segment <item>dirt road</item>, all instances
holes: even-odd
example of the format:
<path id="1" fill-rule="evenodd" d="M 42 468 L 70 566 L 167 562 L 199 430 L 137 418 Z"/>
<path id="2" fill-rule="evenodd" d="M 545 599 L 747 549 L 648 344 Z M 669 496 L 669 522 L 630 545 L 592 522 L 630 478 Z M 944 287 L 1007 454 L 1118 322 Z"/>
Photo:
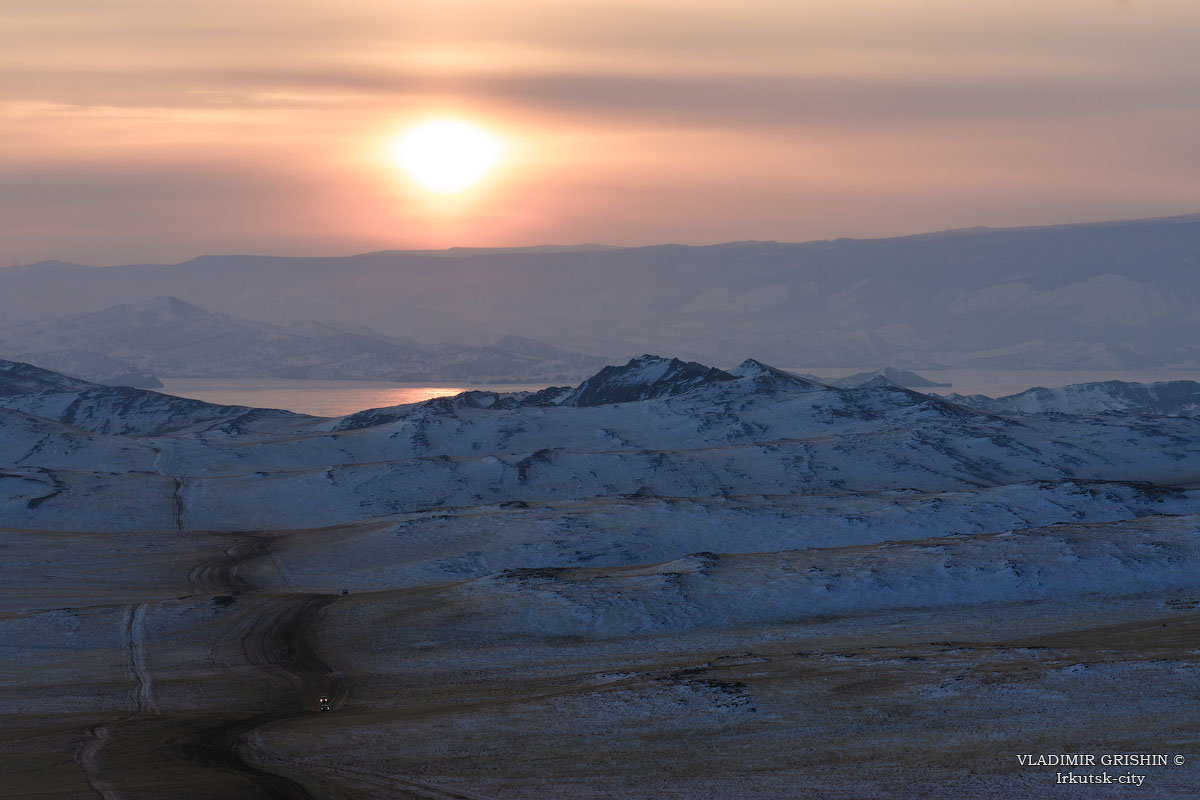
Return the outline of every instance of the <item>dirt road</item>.
<path id="1" fill-rule="evenodd" d="M 243 577 L 240 567 L 271 552 L 272 537 L 247 535 L 220 555 L 195 565 L 187 577 L 196 600 L 237 607 L 238 649 L 244 664 L 262 675 L 263 697 L 248 700 L 246 714 L 177 712 L 139 701 L 137 713 L 104 722 L 102 741 L 93 732 L 80 752 L 89 758 L 81 763 L 96 794 L 106 800 L 146 796 L 147 783 L 161 793 L 177 779 L 181 785 L 171 788 L 171 797 L 240 797 L 270 800 L 310 800 L 353 797 L 324 778 L 279 773 L 253 760 L 255 750 L 246 743 L 257 732 L 320 712 L 318 698 L 328 696 L 336 710 L 347 694 L 343 679 L 316 653 L 312 634 L 324 608 L 336 600 L 336 595 L 269 593 Z M 148 696 L 149 676 L 143 663 L 137 670 L 140 696 Z M 140 604 L 130 619 L 145 617 L 146 604 Z M 131 770 L 134 761 L 140 762 L 140 774 Z M 142 646 L 139 638 L 135 647 L 140 655 Z M 158 777 L 146 777 L 160 768 Z"/>
<path id="2" fill-rule="evenodd" d="M 246 662 L 272 677 L 269 688 L 271 710 L 229 720 L 185 738 L 174 747 L 178 754 L 219 771 L 241 775 L 256 789 L 257 796 L 279 800 L 307 800 L 331 796 L 300 779 L 274 773 L 253 762 L 245 742 L 256 730 L 317 711 L 319 698 L 327 695 L 336 707 L 346 696 L 342 679 L 317 655 L 310 635 L 323 609 L 337 598 L 333 595 L 297 594 L 264 598 L 248 633 L 243 636 L 240 646 Z M 240 597 L 243 603 L 253 599 L 258 588 L 243 577 L 239 568 L 247 562 L 270 554 L 272 538 L 257 536 L 229 547 L 223 557 L 200 563 L 188 575 L 195 596 Z"/>

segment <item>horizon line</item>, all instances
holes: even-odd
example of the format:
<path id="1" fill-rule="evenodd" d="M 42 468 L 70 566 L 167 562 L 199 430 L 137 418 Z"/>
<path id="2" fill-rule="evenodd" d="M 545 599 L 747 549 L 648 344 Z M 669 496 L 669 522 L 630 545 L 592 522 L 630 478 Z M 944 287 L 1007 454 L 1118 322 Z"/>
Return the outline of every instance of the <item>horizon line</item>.
<path id="1" fill-rule="evenodd" d="M 744 244 L 771 244 L 789 246 L 855 241 L 881 241 L 952 235 L 962 235 L 1152 223 L 1169 224 L 1200 222 L 1200 211 L 1174 215 L 1079 222 L 994 227 L 979 225 L 886 236 L 841 237 L 798 241 L 784 241 L 768 239 L 729 240 L 702 244 L 685 244 L 670 242 L 630 245 L 617 245 L 598 243 L 521 245 L 507 246 L 454 246 L 443 248 L 386 249 L 338 255 L 281 255 L 248 253 L 202 254 L 177 262 L 134 262 L 118 264 L 86 264 L 49 258 L 25 264 L 17 263 L 0 267 L 0 271 L 57 265 L 98 269 L 145 266 L 179 266 L 200 260 L 241 258 L 258 259 L 315 260 L 361 258 L 387 256 L 454 257 L 513 254 L 566 254 L 675 247 L 694 249 Z"/>

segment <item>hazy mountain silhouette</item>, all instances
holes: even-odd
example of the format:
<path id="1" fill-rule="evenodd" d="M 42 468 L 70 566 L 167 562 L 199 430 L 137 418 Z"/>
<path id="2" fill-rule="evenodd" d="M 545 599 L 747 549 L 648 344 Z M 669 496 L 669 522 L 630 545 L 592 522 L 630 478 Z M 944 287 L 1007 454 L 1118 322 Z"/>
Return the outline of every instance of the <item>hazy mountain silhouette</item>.
<path id="1" fill-rule="evenodd" d="M 730 363 L 748 353 L 783 365 L 871 367 L 884 363 L 899 367 L 1110 368 L 1197 362 L 1200 349 L 1200 215 L 1164 219 L 1018 229 L 973 229 L 887 239 L 818 241 L 801 244 L 743 242 L 701 247 L 670 245 L 620 249 L 533 249 L 377 253 L 341 258 L 283 258 L 252 256 L 205 256 L 181 264 L 91 268 L 52 262 L 0 271 L 0 314 L 13 321 L 74 313 L 166 295 L 223 313 L 267 323 L 291 325 L 309 319 L 370 327 L 390 337 L 481 345 L 512 333 L 588 353 L 668 352 Z"/>

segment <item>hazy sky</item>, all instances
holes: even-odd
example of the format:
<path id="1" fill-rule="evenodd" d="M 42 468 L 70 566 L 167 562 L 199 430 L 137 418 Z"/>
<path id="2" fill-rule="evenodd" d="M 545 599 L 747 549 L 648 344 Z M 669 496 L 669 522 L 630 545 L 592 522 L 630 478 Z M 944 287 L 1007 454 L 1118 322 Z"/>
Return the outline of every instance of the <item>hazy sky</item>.
<path id="1" fill-rule="evenodd" d="M 57 257 L 91 264 L 181 260 L 204 253 L 340 254 L 392 248 L 591 242 L 623 244 L 886 235 L 982 224 L 1002 226 L 1164 215 L 1200 211 L 1200 8 L 1198 0 L 595 0 L 103 0 L 0 0 L 0 265 Z M 461 119 L 488 131 L 504 145 L 501 166 L 463 195 L 437 197 L 413 183 L 393 159 L 394 142 L 412 125 L 435 116 Z"/>

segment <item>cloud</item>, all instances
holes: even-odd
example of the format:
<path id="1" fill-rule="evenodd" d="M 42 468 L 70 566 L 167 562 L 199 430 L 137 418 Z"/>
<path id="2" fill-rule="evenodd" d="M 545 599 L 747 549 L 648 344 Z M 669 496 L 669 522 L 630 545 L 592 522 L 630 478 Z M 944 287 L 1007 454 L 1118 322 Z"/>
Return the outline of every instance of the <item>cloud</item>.
<path id="1" fill-rule="evenodd" d="M 432 217 L 396 190 L 386 144 L 408 120 L 425 112 L 457 111 L 503 130 L 521 154 L 487 206 L 444 221 L 445 244 L 514 244 L 560 240 L 709 240 L 715 236 L 789 239 L 976 224 L 1016 224 L 1121 214 L 1170 213 L 1200 177 L 1194 141 L 1200 136 L 1200 77 L 1194 43 L 1200 8 L 1193 0 L 1166 0 L 1120 8 L 1095 0 L 964 3 L 960 0 L 832 0 L 809 2 L 698 0 L 345 0 L 213 0 L 204 4 L 130 0 L 7 0 L 0 44 L 0 241 L 30 257 L 102 252 L 117 260 L 235 249 L 298 251 L 303 243 L 338 241 L 338 250 L 395 247 L 430 229 Z"/>
<path id="2" fill-rule="evenodd" d="M 331 109 L 449 97 L 465 106 L 504 106 L 548 114 L 585 114 L 609 118 L 617 125 L 640 119 L 738 127 L 761 124 L 843 125 L 899 123 L 910 121 L 1058 116 L 1097 110 L 1131 114 L 1151 109 L 1200 109 L 1200 72 L 1146 78 L 1134 75 L 1045 76 L 1033 82 L 1024 76 L 910 78 L 902 76 L 708 75 L 502 73 L 442 76 L 384 71 L 276 69 L 256 70 L 222 69 L 199 73 L 164 71 L 151 74 L 117 72 L 9 74 L 0 83 L 0 93 L 16 101 L 49 101 L 61 105 L 172 109 Z"/>

